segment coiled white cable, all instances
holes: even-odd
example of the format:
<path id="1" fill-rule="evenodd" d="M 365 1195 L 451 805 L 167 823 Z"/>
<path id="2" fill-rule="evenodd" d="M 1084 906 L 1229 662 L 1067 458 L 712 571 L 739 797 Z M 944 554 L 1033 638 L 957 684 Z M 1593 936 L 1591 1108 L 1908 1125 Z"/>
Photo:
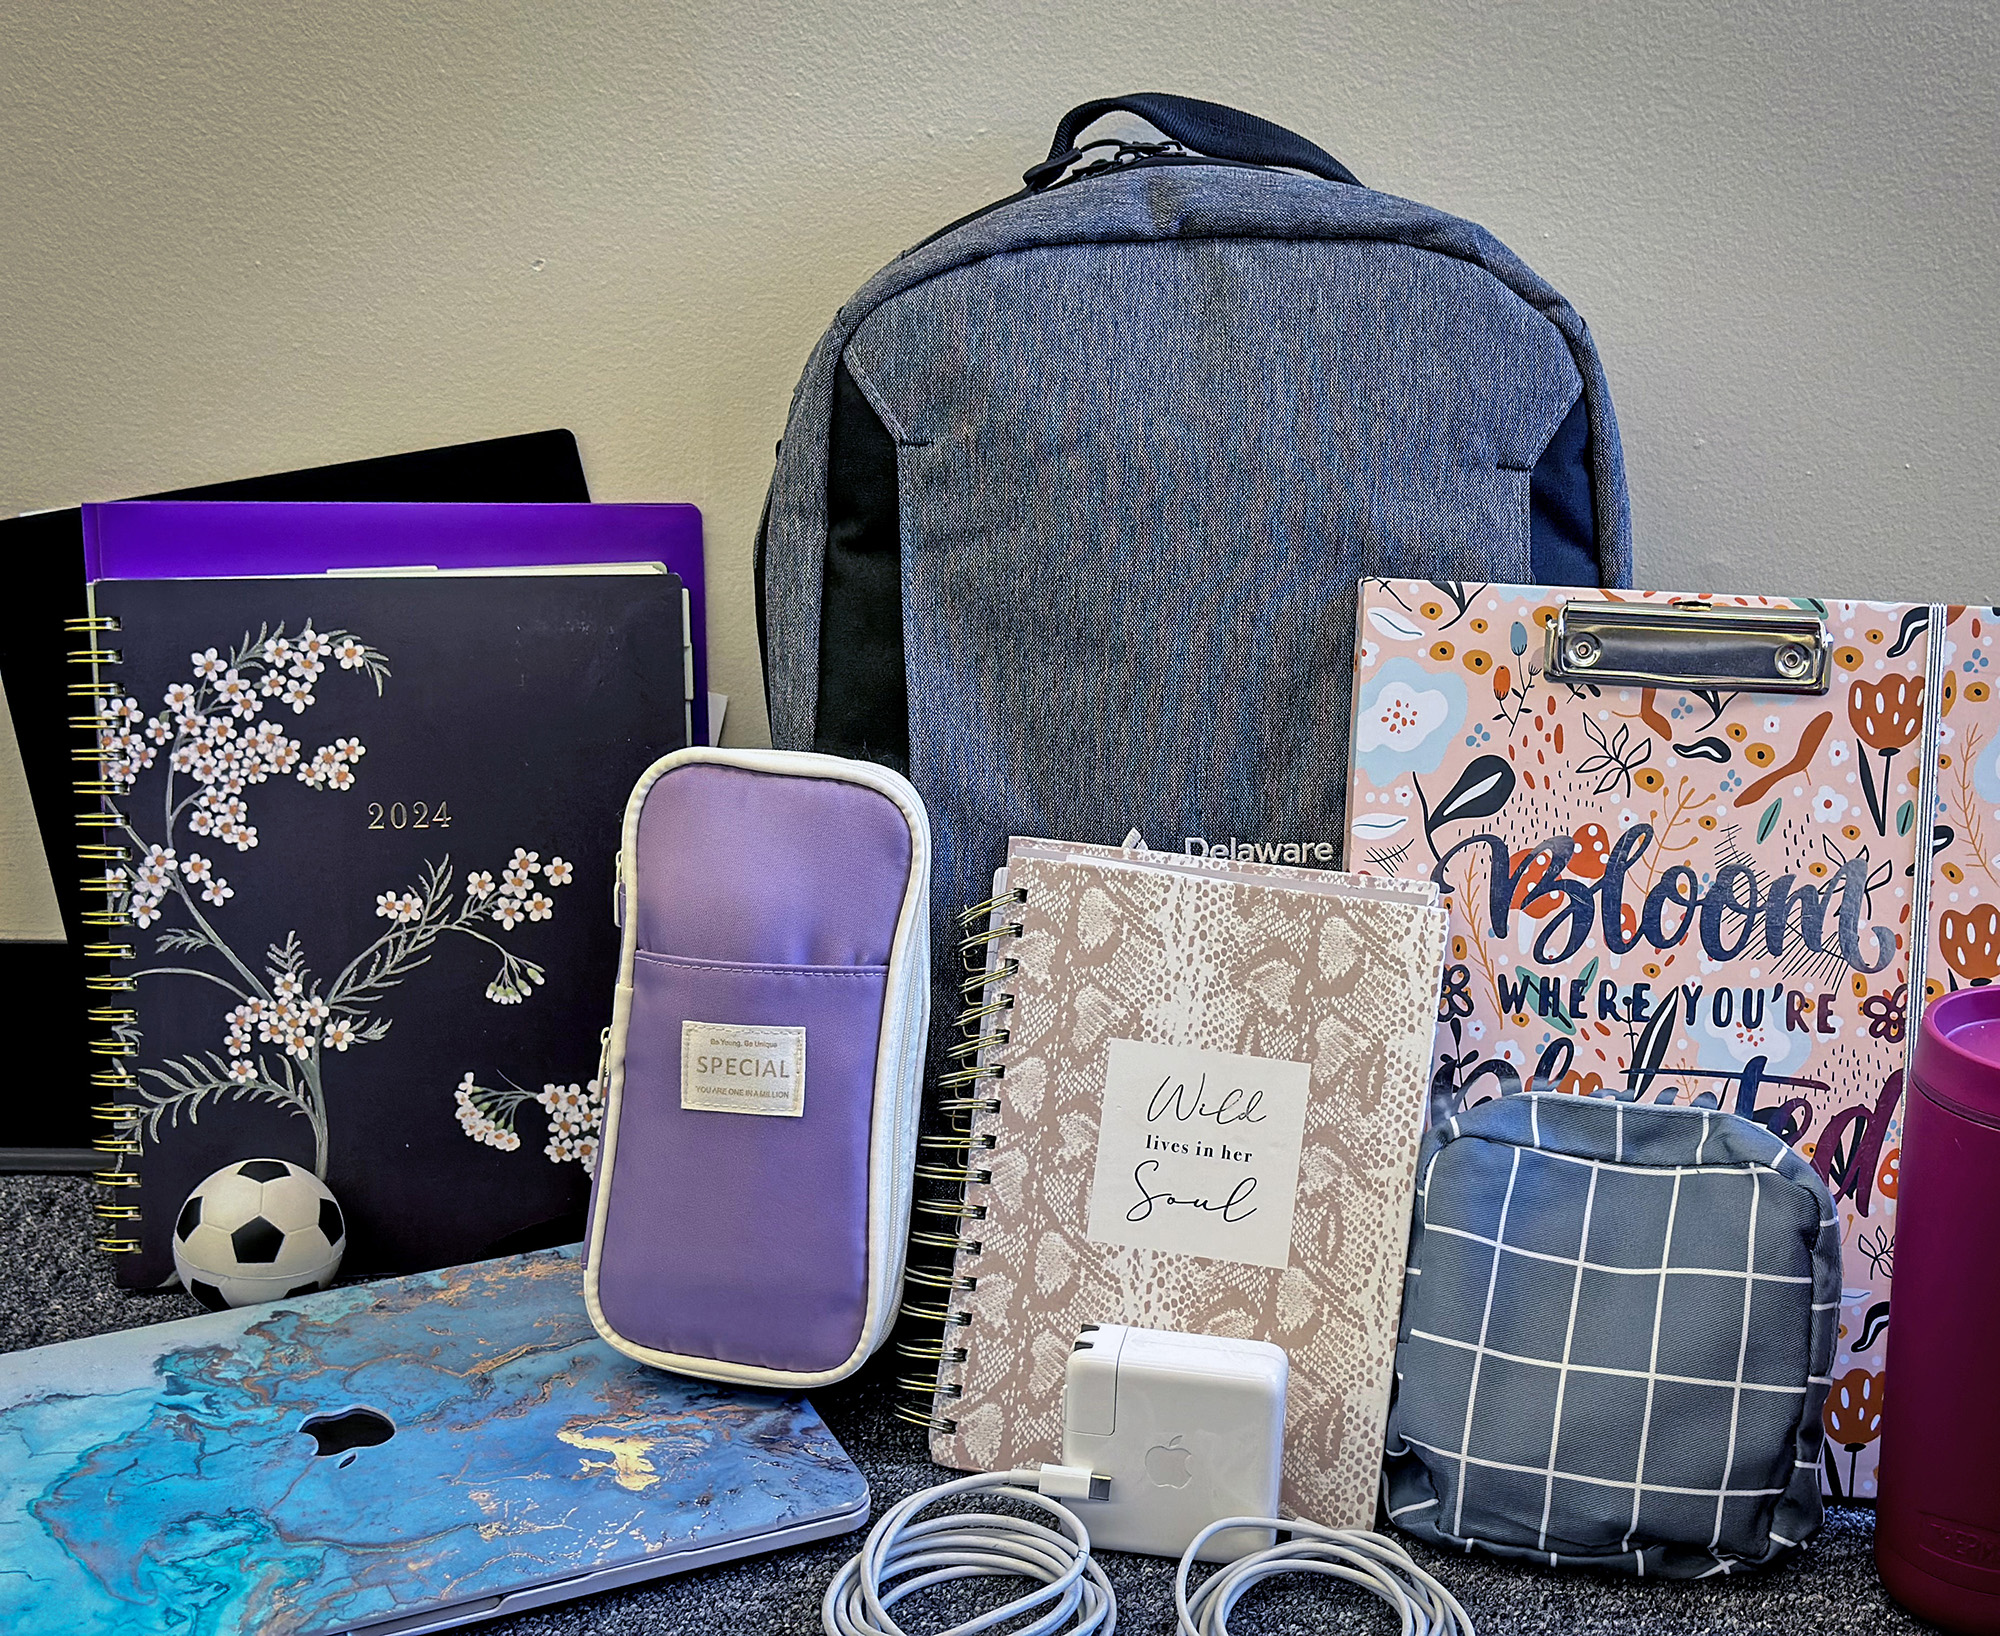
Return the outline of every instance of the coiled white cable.
<path id="1" fill-rule="evenodd" d="M 1012 1576 L 1039 1582 L 1041 1587 L 940 1635 L 965 1636 L 1041 1610 L 1016 1636 L 1114 1636 L 1117 1600 L 1101 1568 L 1091 1557 L 1088 1532 L 1073 1512 L 1035 1490 L 1072 1491 L 1078 1477 L 1089 1491 L 1090 1472 L 1046 1467 L 970 1476 L 921 1491 L 892 1506 L 876 1523 L 860 1552 L 838 1570 L 822 1602 L 822 1627 L 827 1636 L 905 1636 L 887 1610 L 906 1596 L 933 1585 L 973 1577 Z M 984 1490 L 1041 1509 L 1052 1517 L 1056 1526 L 996 1512 L 958 1512 L 916 1522 L 917 1514 L 954 1496 Z"/>
<path id="2" fill-rule="evenodd" d="M 1368 1530 L 1337 1530 L 1304 1520 L 1237 1518 L 1220 1519 L 1199 1533 L 1181 1557 L 1174 1586 L 1180 1636 L 1228 1636 L 1227 1617 L 1239 1598 L 1254 1585 L 1279 1573 L 1310 1572 L 1347 1580 L 1384 1599 L 1401 1618 L 1401 1636 L 1476 1636 L 1472 1621 L 1454 1597 L 1390 1539 Z M 1218 1531 L 1241 1527 L 1289 1531 L 1291 1539 L 1223 1565 L 1190 1598 L 1187 1587 L 1190 1569 L 1203 1543 Z"/>

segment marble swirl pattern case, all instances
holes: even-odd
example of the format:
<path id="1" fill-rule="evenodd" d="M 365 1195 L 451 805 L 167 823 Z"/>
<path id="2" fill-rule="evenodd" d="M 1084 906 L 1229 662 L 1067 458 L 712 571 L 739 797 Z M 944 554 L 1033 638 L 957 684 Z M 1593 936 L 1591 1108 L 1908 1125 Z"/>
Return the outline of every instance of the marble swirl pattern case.
<path id="1" fill-rule="evenodd" d="M 1367 579 L 1361 587 L 1346 866 L 1437 881 L 1452 916 L 1431 1083 L 1431 1120 L 1527 1087 L 1724 1107 L 1766 1124 L 1813 1164 L 1836 1198 L 1846 1265 L 1821 1484 L 1830 1496 L 1872 1498 L 1888 1335 L 1904 1071 L 1923 996 L 2000 976 L 2000 702 L 1994 701 L 1994 609 L 1762 597 L 1709 598 L 1715 607 L 1812 611 L 1826 621 L 1830 683 L 1825 693 L 1549 683 L 1546 629 L 1566 600 L 1668 603 L 1672 594 Z"/>
<path id="2" fill-rule="evenodd" d="M 675 1571 L 687 1553 L 751 1554 L 764 1536 L 805 1528 L 804 1538 L 843 1532 L 866 1517 L 868 1485 L 806 1401 L 673 1377 L 626 1359 L 598 1340 L 581 1305 L 579 1262 L 574 1248 L 514 1257 L 0 1356 L 0 1626 L 15 1636 L 242 1636 L 345 1631 L 444 1608 L 481 1618 L 524 1589 L 601 1573 L 606 1584 Z M 338 1421 L 359 1409 L 360 1444 Z"/>

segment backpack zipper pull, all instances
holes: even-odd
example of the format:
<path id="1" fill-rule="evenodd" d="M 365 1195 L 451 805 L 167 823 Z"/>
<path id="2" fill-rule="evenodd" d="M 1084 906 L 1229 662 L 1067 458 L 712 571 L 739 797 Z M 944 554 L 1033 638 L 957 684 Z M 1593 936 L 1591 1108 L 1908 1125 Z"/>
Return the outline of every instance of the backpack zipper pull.
<path id="1" fill-rule="evenodd" d="M 1093 150 L 1108 149 L 1114 150 L 1076 172 L 1074 179 L 1129 165 L 1141 159 L 1190 156 L 1190 150 L 1172 140 L 1152 142 L 1105 138 L 1068 149 L 1045 160 L 1023 173 L 1023 180 L 1029 192 L 1041 192 L 1054 185 L 1071 165 Z"/>

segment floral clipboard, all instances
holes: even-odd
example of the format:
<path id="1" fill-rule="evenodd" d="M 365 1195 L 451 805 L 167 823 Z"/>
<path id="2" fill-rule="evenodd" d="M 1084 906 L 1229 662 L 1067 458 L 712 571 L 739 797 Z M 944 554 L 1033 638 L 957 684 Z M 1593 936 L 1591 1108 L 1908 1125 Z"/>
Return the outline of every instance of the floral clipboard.
<path id="1" fill-rule="evenodd" d="M 2000 976 L 2000 721 L 1992 608 L 1377 580 L 1361 583 L 1346 851 L 1348 869 L 1435 879 L 1452 916 L 1431 1080 L 1430 1119 L 1528 1088 L 1723 1107 L 1762 1123 L 1811 1160 L 1839 1210 L 1846 1271 L 1821 1484 L 1831 1496 L 1872 1497 L 1890 1304 L 1904 1074 L 1924 998 Z"/>

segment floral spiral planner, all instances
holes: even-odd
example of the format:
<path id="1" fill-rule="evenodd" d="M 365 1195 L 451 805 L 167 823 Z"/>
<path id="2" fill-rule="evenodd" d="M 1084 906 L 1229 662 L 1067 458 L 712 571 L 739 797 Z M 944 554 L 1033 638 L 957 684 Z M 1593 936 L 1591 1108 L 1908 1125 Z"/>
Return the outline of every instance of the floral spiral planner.
<path id="1" fill-rule="evenodd" d="M 1349 869 L 1434 879 L 1452 916 L 1430 1090 L 1430 1119 L 1528 1088 L 1724 1107 L 1764 1124 L 1810 1160 L 1837 1200 L 1846 1267 L 1821 1482 L 1830 1496 L 1872 1497 L 1891 1307 L 1901 1110 L 1908 1057 L 1924 998 L 2000 976 L 2000 716 L 1994 608 L 1371 580 L 1361 586 L 1347 842 Z"/>
<path id="2" fill-rule="evenodd" d="M 684 742 L 683 597 L 673 574 L 571 574 L 100 581 L 91 589 L 101 657 L 96 739 L 101 807 L 86 847 L 103 884 L 105 973 L 91 980 L 102 1034 L 96 1090 L 113 1160 L 100 1207 L 122 1283 L 148 1288 L 173 1278 L 170 1236 L 189 1190 L 223 1163 L 268 1156 L 312 1167 L 340 1199 L 350 1232 L 343 1274 L 397 1273 L 474 1260 L 577 1235 L 595 1143 L 599 1033 L 608 1021 L 618 942 L 609 907 L 622 802 L 640 770 Z"/>

